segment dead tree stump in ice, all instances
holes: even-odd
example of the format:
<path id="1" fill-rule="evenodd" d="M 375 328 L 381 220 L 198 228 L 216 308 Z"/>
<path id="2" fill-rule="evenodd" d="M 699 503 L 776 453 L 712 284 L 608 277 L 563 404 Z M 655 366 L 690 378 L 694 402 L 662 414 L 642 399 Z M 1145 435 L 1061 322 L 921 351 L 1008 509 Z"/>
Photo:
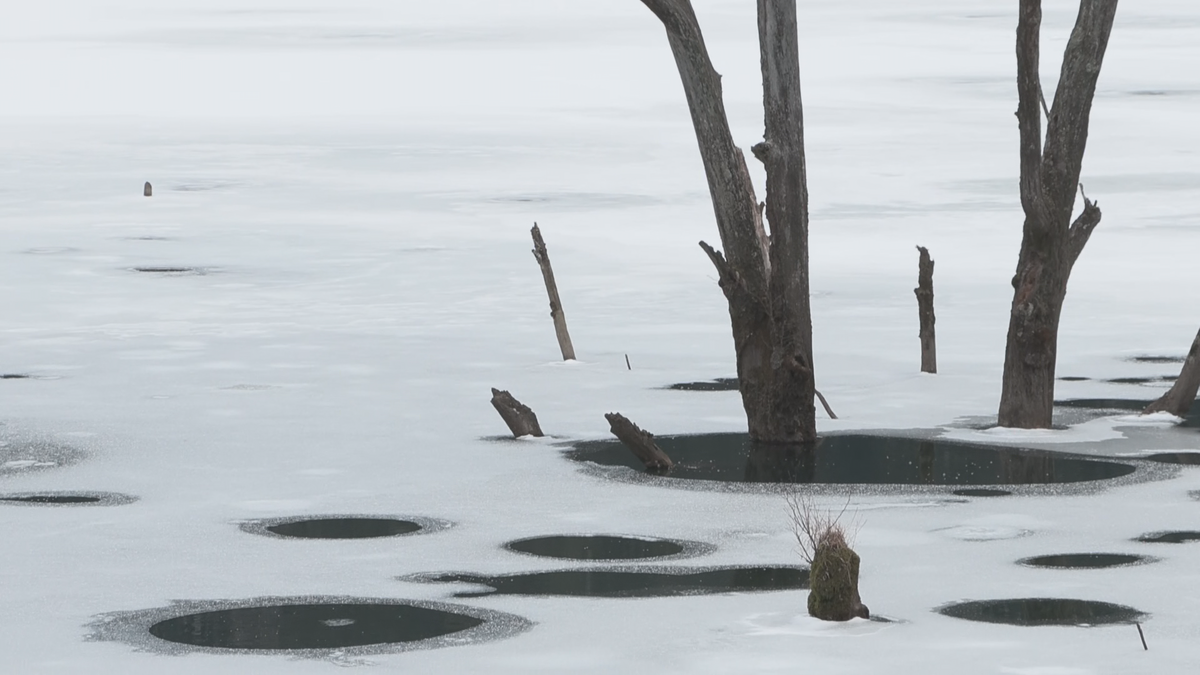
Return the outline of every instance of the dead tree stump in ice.
<path id="1" fill-rule="evenodd" d="M 818 619 L 829 621 L 846 621 L 854 617 L 869 618 L 869 610 L 861 601 L 858 589 L 860 558 L 849 546 L 840 530 L 834 528 L 824 533 L 819 539 L 810 567 L 810 591 L 807 602 L 809 614 Z"/>
<path id="2" fill-rule="evenodd" d="M 541 270 L 547 290 L 552 317 L 563 360 L 574 360 L 576 357 L 568 331 L 553 271 L 548 256 L 547 250 L 539 228 L 535 222 L 531 231 L 534 244 L 533 253 Z"/>
<path id="3" fill-rule="evenodd" d="M 521 403 L 507 391 L 492 388 L 492 397 L 491 402 L 509 428 L 515 438 L 527 435 L 538 437 L 544 436 L 535 414 L 529 407 Z"/>
<path id="4" fill-rule="evenodd" d="M 918 287 L 914 289 L 918 302 L 918 309 L 920 326 L 919 333 L 921 349 L 921 372 L 932 373 L 937 373 L 936 352 L 933 277 L 934 262 L 925 247 L 917 246 L 919 253 L 919 268 Z"/>
<path id="5" fill-rule="evenodd" d="M 674 465 L 673 461 L 654 443 L 653 434 L 645 431 L 619 413 L 606 413 L 605 418 L 610 422 L 610 431 L 643 462 L 648 470 L 655 471 L 666 471 L 671 469 Z"/>
<path id="6" fill-rule="evenodd" d="M 1170 390 L 1143 410 L 1143 414 L 1164 411 L 1182 417 L 1188 412 L 1200 389 L 1200 331 L 1192 344 L 1178 378 Z"/>
<path id="7" fill-rule="evenodd" d="M 144 193 L 143 193 L 145 197 L 152 197 L 152 187 L 151 183 L 147 181 L 144 185 Z"/>

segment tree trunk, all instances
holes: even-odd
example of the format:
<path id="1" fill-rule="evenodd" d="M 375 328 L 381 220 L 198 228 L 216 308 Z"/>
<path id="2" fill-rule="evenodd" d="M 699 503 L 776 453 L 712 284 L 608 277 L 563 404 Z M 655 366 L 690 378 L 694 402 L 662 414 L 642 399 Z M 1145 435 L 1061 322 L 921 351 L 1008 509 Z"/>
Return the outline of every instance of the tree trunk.
<path id="1" fill-rule="evenodd" d="M 1049 428 L 1052 414 L 1058 326 L 1070 271 L 1102 215 L 1097 205 L 1084 195 L 1084 210 L 1072 223 L 1072 214 L 1085 149 L 1092 102 L 1118 0 L 1082 0 L 1078 17 L 1065 51 L 1057 91 L 1049 111 L 1045 144 L 1041 138 L 1042 92 L 1038 68 L 1041 0 L 1021 0 L 1016 46 L 1018 70 L 1018 119 L 1020 135 L 1020 194 L 1025 217 L 1023 237 L 1016 273 L 1013 278 L 1014 294 L 1008 331 L 998 423 L 1004 427 Z"/>
<path id="2" fill-rule="evenodd" d="M 919 335 L 921 351 L 921 372 L 937 374 L 933 279 L 934 262 L 925 247 L 917 246 L 919 253 L 919 271 L 918 286 L 914 291 L 918 300 L 919 324 Z"/>
<path id="3" fill-rule="evenodd" d="M 717 269 L 721 287 L 729 304 L 739 383 L 751 438 L 761 442 L 780 443 L 812 442 L 816 438 L 807 245 L 808 215 L 797 41 L 795 0 L 758 0 L 760 52 L 764 94 L 765 128 L 764 141 L 754 147 L 755 156 L 765 163 L 767 174 L 767 201 L 759 205 L 740 149 L 733 142 L 723 104 L 720 77 L 711 64 L 690 0 L 642 0 L 663 23 L 681 77 L 708 182 L 724 255 L 702 241 L 701 245 Z M 766 235 L 762 220 L 763 207 L 771 227 L 771 238 Z"/>
<path id="4" fill-rule="evenodd" d="M 1164 411 L 1183 418 L 1188 413 L 1200 390 L 1200 331 L 1192 344 L 1179 376 L 1169 391 L 1144 409 L 1143 414 Z"/>
<path id="5" fill-rule="evenodd" d="M 654 443 L 652 434 L 643 430 L 631 421 L 619 413 L 606 413 L 605 418 L 609 421 L 611 432 L 642 461 L 649 471 L 669 471 L 674 465 L 673 461 Z"/>
<path id="6" fill-rule="evenodd" d="M 547 290 L 553 323 L 563 360 L 574 360 L 576 357 L 568 331 L 556 283 L 546 247 L 536 222 L 531 231 L 534 244 L 533 253 L 540 267 Z"/>
<path id="7" fill-rule="evenodd" d="M 492 388 L 492 404 L 509 428 L 515 438 L 527 435 L 538 437 L 544 436 L 535 414 L 529 407 L 521 403 L 507 391 Z"/>

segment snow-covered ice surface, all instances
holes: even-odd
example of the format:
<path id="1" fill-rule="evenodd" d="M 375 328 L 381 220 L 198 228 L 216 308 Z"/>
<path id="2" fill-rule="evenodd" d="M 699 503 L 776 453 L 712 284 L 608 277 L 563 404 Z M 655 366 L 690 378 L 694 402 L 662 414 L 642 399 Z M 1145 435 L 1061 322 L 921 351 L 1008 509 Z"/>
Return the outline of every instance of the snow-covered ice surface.
<path id="1" fill-rule="evenodd" d="M 823 624 L 806 617 L 804 591 L 629 600 L 506 596 L 450 601 L 454 586 L 399 581 L 405 575 L 454 570 L 492 575 L 571 566 L 502 551 L 503 541 L 548 534 L 622 534 L 704 541 L 718 549 L 683 565 L 779 565 L 799 562 L 779 494 L 672 489 L 602 480 L 564 459 L 553 442 L 494 442 L 505 429 L 488 402 L 489 386 L 512 390 L 560 440 L 605 437 L 604 413 L 618 409 L 657 434 L 743 430 L 737 393 L 665 391 L 665 385 L 734 375 L 725 304 L 697 240 L 717 240 L 693 133 L 661 26 L 640 2 L 277 0 L 51 0 L 7 6 L 0 27 L 0 337 L 0 373 L 30 375 L 0 380 L 0 487 L 4 492 L 111 491 L 139 498 L 123 507 L 1 508 L 0 670 L 16 673 L 327 673 L 344 661 L 266 655 L 166 654 L 84 637 L 98 615 L 222 599 L 317 596 L 446 601 L 523 616 L 537 625 L 507 640 L 362 658 L 385 672 L 598 673 L 998 673 L 1023 675 L 1186 672 L 1200 660 L 1200 546 L 1133 543 L 1142 532 L 1200 528 L 1200 472 L 1185 466 L 1167 478 L 1069 494 L 947 500 L 854 492 L 864 602 L 896 623 Z M 823 430 L 948 428 L 957 437 L 1109 455 L 1200 449 L 1197 431 L 1121 418 L 1036 434 L 973 431 L 964 421 L 994 416 L 1019 234 L 1013 41 L 1016 3 L 993 0 L 801 2 L 801 48 L 811 193 L 815 360 L 820 387 L 842 419 L 819 421 Z M 1134 355 L 1181 355 L 1195 333 L 1200 241 L 1200 5 L 1179 0 L 1122 3 L 1097 92 L 1083 182 L 1105 217 L 1074 271 L 1060 331 L 1059 374 L 1095 379 L 1059 383 L 1059 398 L 1154 398 L 1160 387 L 1104 383 L 1101 378 L 1171 375 L 1179 365 L 1133 362 Z M 746 148 L 762 136 L 753 2 L 697 1 L 737 139 Z M 1148 613 L 1145 652 L 1133 627 L 1026 628 L 959 621 L 931 611 L 953 600 L 1067 596 L 1129 605 Z M 433 534 L 353 541 L 282 540 L 243 533 L 243 521 L 332 513 L 405 514 L 454 524 Z M 940 375 L 918 375 L 915 244 L 927 245 L 935 258 Z M 535 220 L 545 234 L 580 362 L 560 363 L 528 232 Z M 1090 571 L 1035 569 L 1014 564 L 1027 555 L 1121 551 L 1161 557 L 1155 564 Z M 1042 66 L 1049 96 L 1076 7 L 1071 0 L 1046 1 Z M 136 267 L 188 268 L 190 273 L 135 272 Z"/>

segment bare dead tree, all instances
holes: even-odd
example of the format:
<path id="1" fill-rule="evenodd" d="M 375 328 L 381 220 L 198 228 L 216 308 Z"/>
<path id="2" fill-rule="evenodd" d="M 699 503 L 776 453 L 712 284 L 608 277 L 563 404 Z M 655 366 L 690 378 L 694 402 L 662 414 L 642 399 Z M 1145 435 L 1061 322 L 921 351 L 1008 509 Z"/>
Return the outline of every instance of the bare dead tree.
<path id="1" fill-rule="evenodd" d="M 812 339 L 808 268 L 808 216 L 795 0 L 758 0 L 758 22 L 765 119 L 764 140 L 752 148 L 754 155 L 765 164 L 767 180 L 765 205 L 758 202 L 741 150 L 734 144 L 724 109 L 720 77 L 711 62 L 690 0 L 642 0 L 664 25 L 684 89 L 709 186 L 724 254 L 703 241 L 699 243 L 718 271 L 719 285 L 727 298 L 736 353 L 738 380 L 751 438 L 770 443 L 806 443 L 816 441 Z M 769 238 L 763 224 L 763 209 L 771 229 Z"/>
<path id="2" fill-rule="evenodd" d="M 643 462 L 648 470 L 655 471 L 668 471 L 675 465 L 670 458 L 654 441 L 654 435 L 643 430 L 627 418 L 619 413 L 606 413 L 605 418 L 609 421 L 611 432 Z"/>
<path id="3" fill-rule="evenodd" d="M 528 407 L 513 397 L 508 391 L 491 388 L 492 395 L 491 402 L 506 424 L 516 439 L 527 434 L 538 438 L 544 436 L 534 412 Z"/>
<path id="4" fill-rule="evenodd" d="M 1143 414 L 1164 411 L 1182 417 L 1186 415 L 1195 400 L 1200 389 L 1200 330 L 1192 344 L 1180 373 L 1171 389 L 1144 409 Z"/>
<path id="5" fill-rule="evenodd" d="M 921 351 L 921 372 L 937 373 L 933 279 L 934 262 L 925 247 L 917 246 L 919 253 L 919 264 L 918 287 L 914 289 L 918 302 L 919 324 L 919 335 Z"/>
<path id="6" fill-rule="evenodd" d="M 540 267 L 549 298 L 552 319 L 563 360 L 572 360 L 576 358 L 572 343 L 568 332 L 564 314 L 555 279 L 544 240 L 536 223 L 531 230 L 534 245 L 533 254 Z"/>
<path id="7" fill-rule="evenodd" d="M 1041 134 L 1041 85 L 1039 77 L 1041 0 L 1020 0 L 1016 43 L 1020 156 L 1020 195 L 1025 217 L 1022 243 L 1016 272 L 1013 278 L 1014 296 L 1011 309 L 998 420 L 1001 427 L 1048 428 L 1051 423 L 1059 321 L 1071 270 L 1101 217 L 1099 206 L 1083 195 L 1084 209 L 1072 223 L 1076 190 L 1082 191 L 1079 180 L 1088 131 L 1091 107 L 1118 0 L 1083 0 L 1064 54 L 1058 86 L 1049 109 L 1045 142 Z"/>

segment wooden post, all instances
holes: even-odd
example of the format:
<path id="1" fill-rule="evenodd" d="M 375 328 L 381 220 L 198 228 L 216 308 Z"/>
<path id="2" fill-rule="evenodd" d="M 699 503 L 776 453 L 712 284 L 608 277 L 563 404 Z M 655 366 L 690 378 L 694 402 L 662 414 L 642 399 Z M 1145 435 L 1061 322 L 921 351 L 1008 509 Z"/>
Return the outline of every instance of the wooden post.
<path id="1" fill-rule="evenodd" d="M 536 222 L 531 231 L 534 243 L 533 253 L 538 263 L 542 273 L 548 294 L 552 317 L 563 360 L 572 360 L 576 358 L 574 350 L 568 331 L 557 287 L 545 244 Z"/>
<path id="2" fill-rule="evenodd" d="M 1186 415 L 1200 390 L 1200 331 L 1192 344 L 1178 378 L 1168 392 L 1145 408 L 1142 414 L 1165 411 L 1181 417 Z"/>
<path id="3" fill-rule="evenodd" d="M 527 435 L 538 437 L 544 436 L 535 414 L 529 407 L 521 403 L 507 391 L 492 388 L 492 404 L 508 426 L 515 438 Z"/>
<path id="4" fill-rule="evenodd" d="M 918 287 L 914 289 L 918 302 L 919 320 L 920 324 L 919 335 L 921 347 L 921 371 L 927 373 L 937 373 L 933 281 L 934 262 L 925 247 L 917 246 L 919 253 L 919 270 Z"/>
<path id="5" fill-rule="evenodd" d="M 147 181 L 144 185 L 144 197 L 152 197 L 152 187 L 151 183 Z"/>
<path id="6" fill-rule="evenodd" d="M 609 421 L 611 432 L 639 458 L 649 471 L 669 471 L 674 465 L 673 461 L 654 443 L 652 434 L 643 430 L 619 413 L 609 413 L 604 416 Z"/>

